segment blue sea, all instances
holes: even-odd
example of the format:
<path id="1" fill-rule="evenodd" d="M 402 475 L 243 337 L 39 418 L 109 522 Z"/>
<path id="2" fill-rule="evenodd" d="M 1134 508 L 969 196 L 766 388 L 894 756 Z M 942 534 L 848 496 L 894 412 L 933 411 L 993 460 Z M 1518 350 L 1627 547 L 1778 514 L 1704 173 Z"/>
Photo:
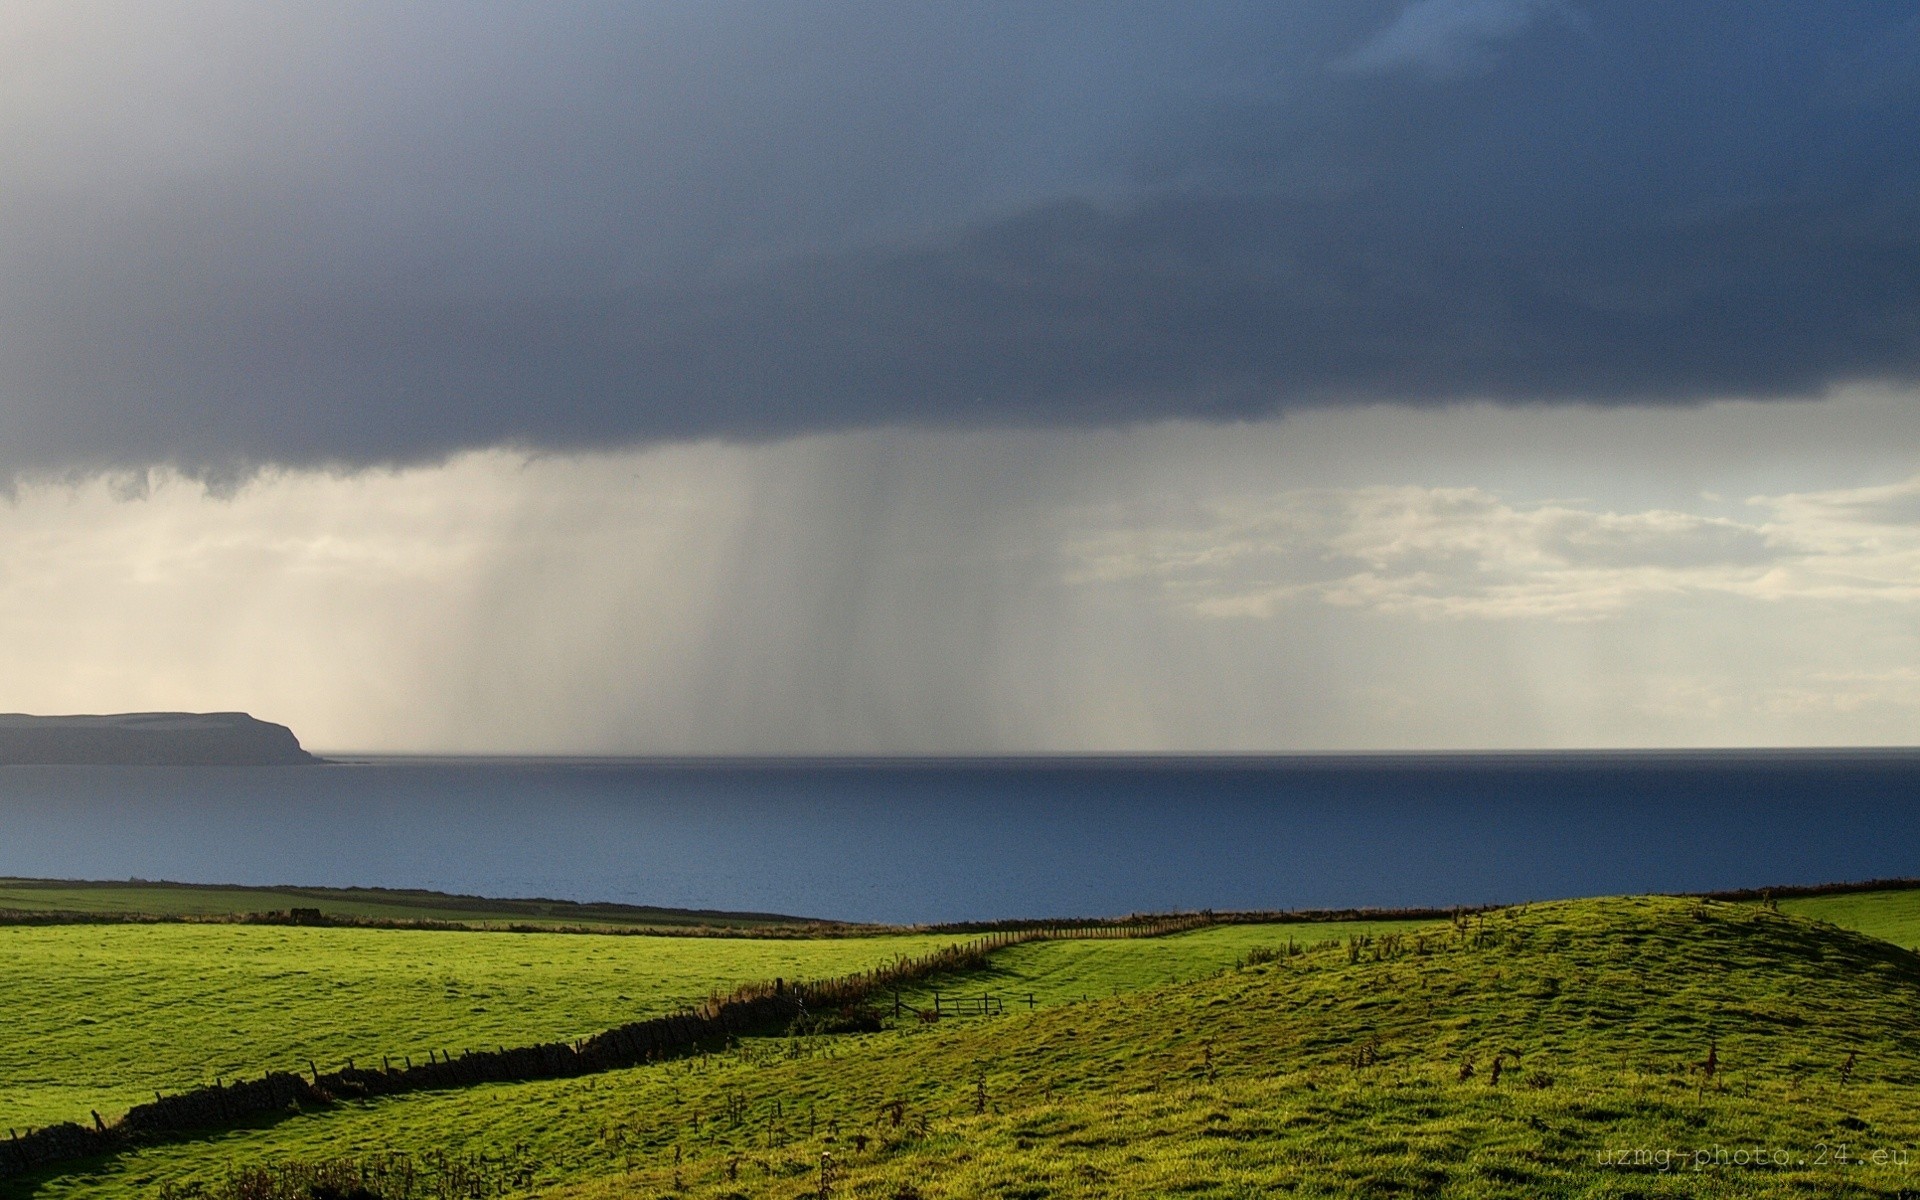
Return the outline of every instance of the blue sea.
<path id="1" fill-rule="evenodd" d="M 309 768 L 0 767 L 0 875 L 266 884 L 415 887 L 494 896 L 534 896 L 896 922 L 1120 914 L 1135 911 L 1476 904 L 1653 890 L 1702 890 L 1920 875 L 1920 750 L 1189 758 L 1100 757 L 945 760 L 547 760 L 368 758 Z"/>

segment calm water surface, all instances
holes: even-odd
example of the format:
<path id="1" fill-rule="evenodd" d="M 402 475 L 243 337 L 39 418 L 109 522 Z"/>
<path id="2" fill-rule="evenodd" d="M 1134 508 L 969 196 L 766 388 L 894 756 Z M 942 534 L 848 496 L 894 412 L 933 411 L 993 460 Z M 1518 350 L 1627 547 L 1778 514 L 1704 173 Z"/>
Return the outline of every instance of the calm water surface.
<path id="1" fill-rule="evenodd" d="M 0 875 L 414 887 L 473 893 L 766 911 L 896 922 L 1180 909 L 1443 905 L 1645 890 L 1690 890 L 1920 874 L 1920 751 L 1301 757 L 1254 759 L 1047 759 L 889 762 L 373 759 L 315 768 L 0 767 Z"/>

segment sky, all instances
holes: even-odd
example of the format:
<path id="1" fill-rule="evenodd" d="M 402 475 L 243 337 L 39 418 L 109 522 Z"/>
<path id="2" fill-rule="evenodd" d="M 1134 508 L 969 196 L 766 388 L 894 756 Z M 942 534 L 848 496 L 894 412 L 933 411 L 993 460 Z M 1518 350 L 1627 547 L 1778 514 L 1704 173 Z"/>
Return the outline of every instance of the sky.
<path id="1" fill-rule="evenodd" d="M 245 710 L 286 724 L 319 749 L 489 753 L 960 753 L 1920 744 L 1920 98 L 1920 6 L 1478 0 L 1281 3 L 289 3 L 20 1 L 0 12 L 0 673 L 0 711 Z"/>

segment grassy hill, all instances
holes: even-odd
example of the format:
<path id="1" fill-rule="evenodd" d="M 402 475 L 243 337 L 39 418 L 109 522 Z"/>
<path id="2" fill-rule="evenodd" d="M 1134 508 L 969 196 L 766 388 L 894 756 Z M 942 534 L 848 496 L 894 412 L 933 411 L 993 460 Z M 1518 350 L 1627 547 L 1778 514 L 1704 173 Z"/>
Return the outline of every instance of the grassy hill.
<path id="1" fill-rule="evenodd" d="M 276 1168 L 248 1185 L 261 1200 L 306 1177 L 287 1164 L 382 1169 L 374 1155 L 405 1153 L 424 1179 L 463 1162 L 480 1180 L 592 1200 L 612 1196 L 779 1197 L 1326 1196 L 1906 1196 L 1920 1188 L 1912 1162 L 1920 1119 L 1920 958 L 1885 942 L 1762 907 L 1660 897 L 1560 902 L 1286 952 L 1285 934 L 1208 978 L 986 1018 L 907 1024 L 873 1035 L 751 1039 L 729 1053 L 572 1080 L 491 1086 L 340 1105 L 209 1138 L 156 1147 L 15 1186 L 43 1197 L 239 1194 L 231 1183 L 251 1165 Z"/>

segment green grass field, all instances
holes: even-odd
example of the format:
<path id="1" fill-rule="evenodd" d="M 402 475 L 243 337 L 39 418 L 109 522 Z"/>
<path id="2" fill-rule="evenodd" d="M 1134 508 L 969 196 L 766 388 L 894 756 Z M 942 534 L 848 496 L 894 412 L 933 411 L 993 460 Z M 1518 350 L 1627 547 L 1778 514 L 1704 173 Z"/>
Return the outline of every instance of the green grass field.
<path id="1" fill-rule="evenodd" d="M 738 984 L 772 978 L 827 978 L 954 943 L 954 934 L 805 939 L 622 937 L 236 925 L 106 925 L 0 926 L 0 994 L 11 1036 L 0 1040 L 0 1128 L 87 1119 L 90 1108 L 111 1116 L 160 1092 L 272 1069 L 304 1069 L 310 1059 L 331 1070 L 351 1056 L 364 1063 L 470 1048 L 568 1039 L 677 1008 Z M 1044 942 L 1013 947 L 998 956 L 993 970 L 956 978 L 952 987 L 1036 997 L 1041 1005 L 1193 978 L 1228 967 L 1255 946 L 1301 944 L 1404 923 L 1218 927 L 1166 938 Z M 925 992 L 905 995 L 916 1006 Z"/>
<path id="2" fill-rule="evenodd" d="M 696 938 L 188 924 L 106 925 L 0 926 L 0 1128 L 87 1119 L 90 1108 L 111 1116 L 153 1094 L 269 1069 L 304 1069 L 311 1058 L 330 1070 L 354 1055 L 362 1063 L 438 1051 L 573 1038 L 702 999 L 712 991 L 767 978 L 834 976 L 954 942 L 951 934 L 809 939 Z"/>
<path id="3" fill-rule="evenodd" d="M 1780 911 L 1858 931 L 1909 948 L 1920 947 L 1920 889 L 1903 889 L 1826 895 L 1783 899 L 1776 902 Z"/>
<path id="4" fill-rule="evenodd" d="M 355 1103 L 135 1152 L 15 1184 L 15 1193 L 65 1200 L 218 1190 L 236 1164 L 282 1164 L 390 1152 L 498 1155 L 534 1189 L 586 1200 L 628 1196 L 799 1197 L 825 1193 L 870 1198 L 1167 1196 L 1746 1197 L 1901 1197 L 1920 1187 L 1913 1164 L 1920 1121 L 1920 959 L 1883 941 L 1754 906 L 1656 897 L 1542 904 L 1360 944 L 1338 943 L 1190 981 L 996 1017 L 908 1025 L 878 1034 L 750 1041 L 738 1052 L 564 1081 L 492 1086 Z M 1150 943 L 1108 942 L 1117 955 Z"/>
<path id="5" fill-rule="evenodd" d="M 357 1102 L 147 1148 L 0 1187 L 9 1196 L 114 1198 L 199 1188 L 214 1200 L 235 1168 L 399 1153 L 488 1155 L 492 1171 L 530 1171 L 513 1188 L 598 1200 L 637 1195 L 817 1197 L 826 1153 L 830 1195 L 878 1197 L 1169 1195 L 1776 1196 L 1919 1194 L 1920 958 L 1897 947 L 1920 942 L 1920 890 L 1794 898 L 1765 906 L 1651 898 L 1561 902 L 1452 922 L 1219 925 L 1169 937 L 1031 942 L 998 951 L 989 969 L 942 977 L 901 994 L 913 1009 L 988 992 L 1006 1003 L 1006 1015 L 898 1023 L 882 1034 L 750 1039 L 730 1053 L 571 1080 L 478 1087 Z M 828 977 L 954 942 L 954 934 L 801 939 L 623 937 L 215 924 L 0 926 L 0 1127 L 115 1113 L 152 1093 L 263 1070 L 575 1037 L 755 979 Z M 1675 1153 L 1767 1155 L 1768 1162 L 1677 1167 Z M 1614 1165 L 1616 1150 L 1664 1158 Z"/>
<path id="6" fill-rule="evenodd" d="M 1343 921 L 1269 924 L 1228 924 L 1159 938 L 1043 941 L 1013 946 L 995 953 L 992 968 L 941 980 L 901 992 L 903 1000 L 917 1008 L 928 1006 L 936 988 L 958 999 L 986 992 L 1008 1006 L 1026 1007 L 1029 998 L 1044 1006 L 1109 996 L 1213 975 L 1261 949 L 1285 951 L 1290 943 L 1301 948 L 1358 936 L 1400 932 L 1433 926 L 1431 921 Z"/>

